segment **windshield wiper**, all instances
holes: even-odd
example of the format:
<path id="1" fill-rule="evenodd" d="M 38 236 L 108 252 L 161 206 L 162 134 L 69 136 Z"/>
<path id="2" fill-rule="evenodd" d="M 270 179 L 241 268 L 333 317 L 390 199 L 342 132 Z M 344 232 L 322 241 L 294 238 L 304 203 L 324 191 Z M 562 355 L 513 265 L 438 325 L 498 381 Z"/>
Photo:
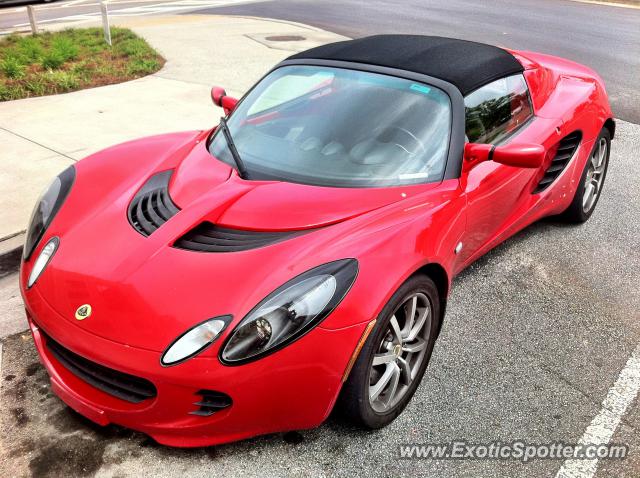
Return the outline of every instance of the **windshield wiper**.
<path id="1" fill-rule="evenodd" d="M 244 164 L 236 147 L 227 124 L 226 117 L 221 117 L 219 125 L 221 129 L 227 143 L 229 149 L 236 165 L 238 174 L 242 179 L 249 179 L 248 172 Z"/>

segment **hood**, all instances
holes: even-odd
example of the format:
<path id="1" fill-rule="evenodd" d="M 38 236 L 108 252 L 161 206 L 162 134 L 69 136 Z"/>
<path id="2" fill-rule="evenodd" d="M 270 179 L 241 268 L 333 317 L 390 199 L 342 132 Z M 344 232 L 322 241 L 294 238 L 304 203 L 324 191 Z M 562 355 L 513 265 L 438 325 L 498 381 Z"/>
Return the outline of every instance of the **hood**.
<path id="1" fill-rule="evenodd" d="M 162 351 L 179 335 L 195 324 L 219 315 L 234 315 L 232 327 L 263 298 L 291 278 L 319 264 L 356 255 L 337 246 L 337 240 L 347 234 L 349 220 L 394 203 L 403 201 L 437 185 L 376 189 L 330 188 L 280 182 L 243 180 L 227 165 L 210 156 L 197 133 L 143 140 L 107 150 L 77 164 L 76 181 L 66 202 L 49 229 L 46 236 L 59 235 L 60 247 L 34 289 L 69 323 L 91 333 L 116 342 L 153 351 Z M 254 249 L 228 253 L 204 253 L 172 247 L 177 240 L 205 221 L 228 228 L 256 231 L 303 231 L 283 241 Z M 180 211 L 147 237 L 135 230 L 128 220 L 127 209 L 139 189 L 154 173 L 173 170 L 168 192 Z M 78 306 L 89 303 L 93 307 L 92 317 L 81 322 L 74 319 Z"/>

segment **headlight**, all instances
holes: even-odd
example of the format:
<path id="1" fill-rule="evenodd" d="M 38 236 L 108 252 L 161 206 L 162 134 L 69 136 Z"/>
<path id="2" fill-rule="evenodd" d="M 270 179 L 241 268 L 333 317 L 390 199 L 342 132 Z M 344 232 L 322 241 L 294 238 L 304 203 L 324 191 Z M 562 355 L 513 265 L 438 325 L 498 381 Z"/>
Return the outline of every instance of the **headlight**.
<path id="1" fill-rule="evenodd" d="M 41 251 L 34 264 L 28 279 L 27 288 L 31 288 L 42 273 L 50 261 L 57 250 L 59 243 L 59 237 L 54 237 L 48 241 Z"/>
<path id="2" fill-rule="evenodd" d="M 356 259 L 346 259 L 329 263 L 310 270 L 294 278 L 272 293 L 259 304 L 240 322 L 223 347 L 220 358 L 223 363 L 233 365 L 254 360 L 266 354 L 274 352 L 296 340 L 309 331 L 333 311 L 344 297 L 354 282 L 358 271 L 358 265 Z"/>
<path id="3" fill-rule="evenodd" d="M 27 231 L 23 253 L 24 260 L 28 260 L 55 216 L 64 202 L 70 191 L 75 178 L 75 168 L 71 166 L 57 176 L 51 184 L 39 199 L 32 214 Z"/>
<path id="4" fill-rule="evenodd" d="M 167 349 L 163 354 L 161 358 L 161 363 L 166 366 L 175 365 L 193 357 L 203 351 L 213 343 L 231 320 L 232 316 L 223 316 L 210 319 L 190 329 L 177 338 Z"/>

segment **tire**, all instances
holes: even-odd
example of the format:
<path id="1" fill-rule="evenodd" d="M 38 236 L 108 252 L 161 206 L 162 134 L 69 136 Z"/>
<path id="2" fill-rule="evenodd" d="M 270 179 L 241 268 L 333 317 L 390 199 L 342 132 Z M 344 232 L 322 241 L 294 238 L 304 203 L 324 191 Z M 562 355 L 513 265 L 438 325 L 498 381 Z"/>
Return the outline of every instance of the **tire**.
<path id="1" fill-rule="evenodd" d="M 605 179 L 608 167 L 610 152 L 611 139 L 609 131 L 604 127 L 595 142 L 592 150 L 586 163 L 573 199 L 570 205 L 559 217 L 566 222 L 579 224 L 587 221 L 594 211 L 601 194 Z M 593 185 L 598 184 L 593 198 L 588 201 L 585 197 L 588 181 Z M 603 162 L 596 170 L 600 168 L 600 174 L 594 174 L 595 161 L 599 160 L 602 147 L 606 147 L 606 150 L 601 158 Z"/>
<path id="2" fill-rule="evenodd" d="M 340 394 L 337 404 L 337 411 L 350 422 L 367 429 L 379 429 L 391 423 L 403 410 L 411 399 L 421 381 L 428 364 L 437 334 L 440 317 L 440 302 L 437 288 L 429 276 L 417 275 L 408 279 L 393 295 L 380 314 L 373 329 L 363 347 Z M 428 312 L 425 316 L 424 325 L 416 334 L 414 339 L 410 340 L 413 331 L 409 330 L 406 319 L 409 314 L 415 297 L 414 328 L 418 328 L 423 310 Z M 398 339 L 398 335 L 391 332 L 394 328 L 391 321 L 395 314 L 400 336 L 406 336 L 403 343 Z M 376 361 L 386 359 L 396 355 L 394 361 L 373 366 L 373 359 L 377 355 Z M 390 376 L 387 386 L 381 386 L 385 376 Z M 412 353 L 405 349 L 417 349 L 421 344 L 425 347 Z M 379 393 L 372 401 L 370 398 L 370 391 Z M 395 382 L 397 386 L 395 395 L 390 393 Z M 410 367 L 405 367 L 402 360 Z M 388 401 L 386 408 L 384 401 Z"/>

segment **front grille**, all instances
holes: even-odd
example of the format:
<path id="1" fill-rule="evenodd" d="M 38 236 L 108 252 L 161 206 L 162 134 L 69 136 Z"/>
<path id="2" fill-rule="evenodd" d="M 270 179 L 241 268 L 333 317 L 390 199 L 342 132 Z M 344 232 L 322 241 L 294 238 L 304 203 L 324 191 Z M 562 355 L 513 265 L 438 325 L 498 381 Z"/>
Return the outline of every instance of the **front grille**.
<path id="1" fill-rule="evenodd" d="M 302 233 L 301 231 L 285 231 L 281 232 L 261 231 L 255 231 L 232 229 L 218 226 L 208 222 L 204 222 L 185 234 L 175 242 L 174 247 L 182 249 L 203 252 L 215 252 L 219 253 L 244 251 L 262 247 L 291 238 Z"/>
<path id="2" fill-rule="evenodd" d="M 196 410 L 189 412 L 189 414 L 201 416 L 210 416 L 219 411 L 228 407 L 233 403 L 230 397 L 224 393 L 210 390 L 200 390 L 195 394 L 201 396 L 200 400 L 193 403 L 200 408 Z"/>
<path id="3" fill-rule="evenodd" d="M 566 167 L 573 156 L 579 145 L 582 137 L 581 131 L 576 131 L 564 137 L 558 144 L 558 147 L 555 155 L 551 163 L 533 193 L 538 193 L 544 190 L 551 185 Z"/>
<path id="4" fill-rule="evenodd" d="M 148 380 L 111 369 L 93 362 L 70 351 L 48 336 L 44 335 L 46 346 L 59 363 L 72 373 L 94 387 L 104 392 L 123 400 L 133 403 L 138 403 L 156 396 L 157 392 L 155 386 Z"/>
<path id="5" fill-rule="evenodd" d="M 173 171 L 169 170 L 158 173 L 151 177 L 142 187 L 134 197 L 129 206 L 128 211 L 128 216 L 130 224 L 140 233 L 145 236 L 149 236 L 163 224 L 180 210 L 173 202 L 169 194 L 168 189 L 169 182 Z"/>

